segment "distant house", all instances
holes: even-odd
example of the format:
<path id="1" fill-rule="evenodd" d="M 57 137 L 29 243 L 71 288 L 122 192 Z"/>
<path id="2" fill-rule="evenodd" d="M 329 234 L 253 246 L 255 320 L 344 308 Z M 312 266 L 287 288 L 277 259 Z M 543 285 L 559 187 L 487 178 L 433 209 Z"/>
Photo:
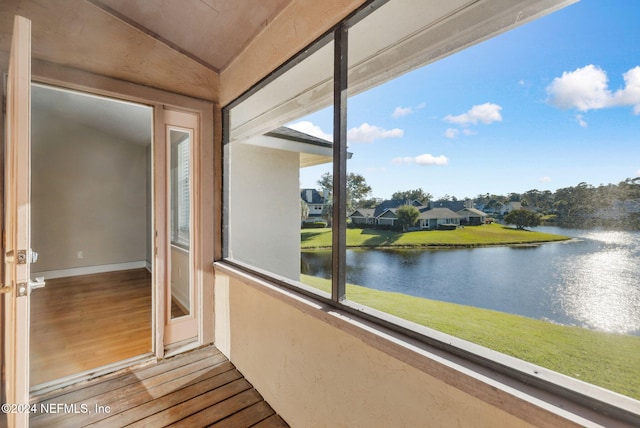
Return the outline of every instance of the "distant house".
<path id="1" fill-rule="evenodd" d="M 460 215 L 448 208 L 432 208 L 423 210 L 420 214 L 419 220 L 420 228 L 431 230 L 443 228 L 454 228 L 460 225 L 460 222 L 462 218 Z"/>
<path id="2" fill-rule="evenodd" d="M 486 218 L 486 214 L 480 210 L 475 208 L 464 208 L 456 213 L 461 216 L 461 223 L 469 225 L 480 225 L 485 223 Z"/>
<path id="3" fill-rule="evenodd" d="M 321 220 L 323 211 L 325 205 L 326 197 L 319 192 L 318 190 L 314 189 L 301 189 L 300 193 L 301 199 L 307 203 L 309 210 L 307 217 L 304 221 L 307 222 L 312 222 L 316 220 Z"/>
<path id="4" fill-rule="evenodd" d="M 373 209 L 357 209 L 349 216 L 353 224 L 364 225 L 375 225 L 392 227 L 396 226 L 397 216 L 397 210 L 401 207 L 407 205 L 413 205 L 419 210 L 420 216 L 416 226 L 422 229 L 436 229 L 446 227 L 457 227 L 460 223 L 463 217 L 450 209 L 441 207 L 433 208 L 424 205 L 417 201 L 397 200 L 385 200 L 379 204 Z"/>
<path id="5" fill-rule="evenodd" d="M 376 209 L 372 208 L 361 208 L 356 210 L 349 216 L 351 219 L 353 224 L 373 225 L 376 224 L 376 219 L 374 215 Z"/>
<path id="6" fill-rule="evenodd" d="M 397 219 L 396 213 L 397 209 L 405 205 L 412 205 L 419 209 L 425 207 L 420 202 L 415 200 L 394 199 L 392 200 L 386 200 L 377 205 L 373 215 L 378 225 L 391 226 L 395 226 L 395 222 Z"/>
<path id="7" fill-rule="evenodd" d="M 397 219 L 396 213 L 397 209 L 388 209 L 384 210 L 381 214 L 376 217 L 377 224 L 384 226 L 394 226 Z"/>
<path id="8" fill-rule="evenodd" d="M 377 217 L 383 214 L 387 210 L 393 210 L 394 212 L 400 207 L 404 205 L 412 205 L 418 208 L 424 207 L 425 206 L 418 201 L 414 200 L 396 199 L 386 200 L 377 205 L 375 208 L 374 216 Z"/>

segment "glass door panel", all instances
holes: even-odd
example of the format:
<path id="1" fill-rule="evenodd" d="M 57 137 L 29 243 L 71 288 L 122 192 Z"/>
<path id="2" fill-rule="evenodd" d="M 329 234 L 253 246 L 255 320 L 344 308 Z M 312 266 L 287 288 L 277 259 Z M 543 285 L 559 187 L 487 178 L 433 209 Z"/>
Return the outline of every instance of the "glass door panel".
<path id="1" fill-rule="evenodd" d="M 190 206 L 191 196 L 190 164 L 191 150 L 190 145 L 192 140 L 190 131 L 169 129 L 170 147 L 170 210 L 169 210 L 171 249 L 170 253 L 171 265 L 170 285 L 171 289 L 171 303 L 170 316 L 173 319 L 191 314 L 192 288 L 190 262 L 191 258 L 190 245 L 190 218 L 191 210 Z"/>

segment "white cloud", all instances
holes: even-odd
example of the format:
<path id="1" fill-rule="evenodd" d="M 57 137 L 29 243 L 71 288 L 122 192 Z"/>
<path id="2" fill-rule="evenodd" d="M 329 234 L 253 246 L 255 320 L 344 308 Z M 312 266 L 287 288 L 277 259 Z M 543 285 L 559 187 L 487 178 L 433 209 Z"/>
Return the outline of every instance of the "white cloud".
<path id="1" fill-rule="evenodd" d="M 575 117 L 581 127 L 585 128 L 588 127 L 588 123 L 584 120 L 584 116 L 581 114 L 577 114 Z"/>
<path id="2" fill-rule="evenodd" d="M 434 156 L 431 154 L 424 154 L 414 157 L 401 157 L 395 158 L 391 161 L 395 164 L 415 164 L 423 166 L 436 165 L 442 166 L 448 164 L 449 159 L 443 155 L 438 156 Z"/>
<path id="3" fill-rule="evenodd" d="M 413 113 L 413 108 L 409 107 L 402 107 L 398 106 L 398 108 L 397 106 L 391 116 L 395 119 L 404 116 L 408 115 L 412 113 Z"/>
<path id="4" fill-rule="evenodd" d="M 589 65 L 582 68 L 579 68 L 572 72 L 563 72 L 562 76 L 555 78 L 551 84 L 547 87 L 547 92 L 550 97 L 550 102 L 557 107 L 566 109 L 571 108 L 575 108 L 581 111 L 587 111 L 591 109 L 604 108 L 608 103 L 612 96 L 608 88 L 608 79 L 606 73 L 601 69 L 593 65 Z"/>
<path id="5" fill-rule="evenodd" d="M 330 141 L 333 141 L 333 135 L 326 133 L 318 126 L 309 121 L 301 121 L 296 123 L 288 125 L 289 128 L 320 138 Z"/>
<path id="6" fill-rule="evenodd" d="M 396 128 L 389 130 L 373 125 L 370 125 L 366 122 L 358 127 L 349 129 L 347 133 L 347 140 L 350 142 L 371 143 L 375 140 L 379 139 L 394 138 L 399 138 L 403 136 L 404 132 L 402 129 Z"/>
<path id="7" fill-rule="evenodd" d="M 451 139 L 452 139 L 456 138 L 460 132 L 460 130 L 455 128 L 449 128 L 445 131 L 444 136 Z"/>
<path id="8" fill-rule="evenodd" d="M 539 181 L 545 183 L 551 182 L 552 181 L 551 177 L 545 176 L 541 177 L 540 177 Z"/>
<path id="9" fill-rule="evenodd" d="M 585 112 L 589 110 L 621 106 L 633 106 L 635 115 L 640 115 L 640 65 L 623 74 L 625 87 L 612 93 L 608 84 L 608 78 L 606 72 L 600 68 L 591 64 L 570 72 L 563 72 L 562 76 L 555 78 L 547 88 L 550 104 L 563 109 L 573 108 Z"/>
<path id="10" fill-rule="evenodd" d="M 448 115 L 443 119 L 450 123 L 465 126 L 472 124 L 475 125 L 479 123 L 487 124 L 502 121 L 501 111 L 502 107 L 494 103 L 486 103 L 479 105 L 475 105 L 465 113 L 456 116 Z"/>
<path id="11" fill-rule="evenodd" d="M 623 106 L 630 105 L 634 105 L 634 114 L 640 115 L 640 66 L 636 66 L 636 67 L 623 74 L 623 76 L 625 83 L 625 88 L 620 90 L 616 91 L 613 97 L 614 104 Z"/>
<path id="12" fill-rule="evenodd" d="M 427 104 L 423 102 L 414 107 L 404 107 L 400 106 L 396 107 L 393 113 L 392 112 L 392 117 L 395 119 L 415 113 L 418 110 L 423 109 L 426 105 Z"/>

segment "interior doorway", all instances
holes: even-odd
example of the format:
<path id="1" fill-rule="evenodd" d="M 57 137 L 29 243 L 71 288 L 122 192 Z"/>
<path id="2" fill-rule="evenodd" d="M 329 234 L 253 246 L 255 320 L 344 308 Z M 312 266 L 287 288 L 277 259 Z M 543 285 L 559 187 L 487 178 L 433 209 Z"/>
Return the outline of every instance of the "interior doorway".
<path id="1" fill-rule="evenodd" d="M 35 83 L 32 87 L 31 200 L 31 245 L 38 258 L 32 266 L 32 277 L 44 278 L 45 287 L 33 290 L 31 299 L 31 387 L 35 388 L 64 378 L 94 371 L 100 367 L 115 364 L 153 352 L 153 251 L 153 107 L 41 85 Z"/>

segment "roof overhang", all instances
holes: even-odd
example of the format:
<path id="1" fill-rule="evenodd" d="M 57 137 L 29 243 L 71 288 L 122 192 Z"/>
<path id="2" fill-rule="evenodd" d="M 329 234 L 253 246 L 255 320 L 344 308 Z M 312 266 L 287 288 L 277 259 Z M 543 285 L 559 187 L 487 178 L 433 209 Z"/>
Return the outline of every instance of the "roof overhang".
<path id="1" fill-rule="evenodd" d="M 362 21 L 350 23 L 348 79 L 350 96 L 369 89 L 417 68 L 441 59 L 458 51 L 572 3 L 577 0 L 453 0 L 445 2 L 437 0 L 394 0 L 384 4 L 372 12 Z M 308 50 L 309 56 L 280 74 L 271 75 L 268 85 L 257 88 L 248 96 L 232 106 L 230 118 L 230 141 L 264 133 L 331 105 L 333 98 L 333 70 L 334 52 L 330 35 L 324 39 L 325 43 Z"/>

